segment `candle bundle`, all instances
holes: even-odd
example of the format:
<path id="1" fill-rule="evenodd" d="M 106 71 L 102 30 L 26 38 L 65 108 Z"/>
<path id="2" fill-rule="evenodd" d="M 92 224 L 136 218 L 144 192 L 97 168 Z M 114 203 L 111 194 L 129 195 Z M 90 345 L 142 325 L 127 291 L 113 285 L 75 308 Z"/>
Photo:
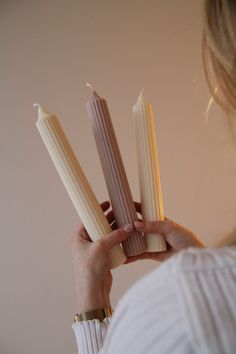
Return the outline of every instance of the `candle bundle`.
<path id="1" fill-rule="evenodd" d="M 81 219 L 81 220 L 92 239 L 94 241 L 111 232 L 111 228 L 95 196 L 77 159 L 64 133 L 56 116 L 50 114 L 44 110 L 38 104 L 38 119 L 36 125 L 47 149 L 69 195 Z M 111 250 L 110 254 L 112 266 L 114 268 L 124 263 L 126 259 L 125 255 L 120 246 L 117 245 Z"/>
<path id="2" fill-rule="evenodd" d="M 164 220 L 164 213 L 161 188 L 156 139 L 156 134 L 153 111 L 151 105 L 145 102 L 142 91 L 133 109 L 133 113 L 135 122 L 136 134 L 136 140 L 139 176 L 140 192 L 142 211 L 143 220 L 147 221 Z M 147 234 L 147 252 L 158 251 L 162 251 L 166 250 L 166 245 L 165 241 L 161 235 L 151 234 Z"/>
<path id="3" fill-rule="evenodd" d="M 123 226 L 128 223 L 133 223 L 137 218 L 137 214 L 126 175 L 117 141 L 113 127 L 106 100 L 102 98 L 94 91 L 93 91 L 91 99 L 87 103 L 87 110 L 91 123 L 97 147 L 109 195 L 116 220 L 119 227 Z M 146 243 L 141 233 L 135 230 L 128 239 L 123 242 L 123 248 L 126 255 L 131 256 L 140 254 L 144 252 L 146 248 Z"/>

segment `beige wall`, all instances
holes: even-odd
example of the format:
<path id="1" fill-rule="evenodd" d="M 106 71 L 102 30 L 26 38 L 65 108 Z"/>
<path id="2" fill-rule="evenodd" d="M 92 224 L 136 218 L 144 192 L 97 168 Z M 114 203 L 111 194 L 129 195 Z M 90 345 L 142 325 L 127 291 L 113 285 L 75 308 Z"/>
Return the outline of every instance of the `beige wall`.
<path id="1" fill-rule="evenodd" d="M 194 230 L 210 246 L 233 226 L 236 203 L 235 185 L 236 169 L 235 151 L 224 123 L 222 113 L 215 107 L 211 110 L 208 124 L 204 124 L 204 112 L 209 96 L 203 79 L 200 54 L 201 24 L 201 1 L 191 0 L 118 0 L 39 0 L 1 0 L 0 5 L 0 46 L 1 174 L 1 187 L 0 308 L 0 354 L 76 353 L 75 340 L 70 326 L 75 310 L 74 287 L 69 245 L 69 239 L 78 227 L 79 220 L 35 128 L 36 115 L 32 108 L 33 102 L 39 102 L 60 117 L 61 122 L 100 201 L 108 198 L 85 108 L 85 103 L 90 94 L 84 83 L 91 82 L 108 101 L 134 197 L 138 200 L 138 182 L 131 108 L 141 88 L 145 87 L 145 95 L 153 103 L 157 123 L 161 173 L 166 215 Z M 150 262 L 142 262 L 115 270 L 112 297 L 114 304 L 131 284 L 157 265 Z"/>

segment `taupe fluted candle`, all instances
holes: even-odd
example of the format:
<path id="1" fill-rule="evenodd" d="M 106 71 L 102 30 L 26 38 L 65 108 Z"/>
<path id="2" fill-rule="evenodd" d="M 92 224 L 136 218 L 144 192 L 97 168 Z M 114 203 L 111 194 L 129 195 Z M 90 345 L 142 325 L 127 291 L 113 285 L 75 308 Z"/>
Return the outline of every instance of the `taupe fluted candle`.
<path id="1" fill-rule="evenodd" d="M 40 105 L 36 104 L 38 107 L 38 119 L 36 123 L 37 128 L 52 160 L 72 201 L 74 206 L 78 213 L 82 222 L 93 241 L 95 241 L 112 231 L 110 226 L 101 208 L 73 151 L 56 116 L 45 111 Z M 126 259 L 125 255 L 120 246 L 118 245 L 111 250 L 110 254 L 112 266 L 114 268 L 124 263 Z"/>
<path id="2" fill-rule="evenodd" d="M 135 105 L 134 105 L 133 110 L 136 132 L 136 138 L 137 154 L 139 174 L 140 195 L 141 199 L 143 221 L 149 221 L 164 220 L 164 213 L 160 177 L 157 148 L 156 133 L 153 111 L 150 104 L 145 102 L 142 91 Z M 166 250 L 166 243 L 164 239 L 161 235 L 153 234 L 147 234 L 147 252 L 162 251 Z"/>
<path id="3" fill-rule="evenodd" d="M 91 98 L 86 105 L 95 139 L 100 159 L 105 179 L 110 199 L 118 227 L 122 227 L 128 223 L 132 223 L 137 219 L 137 215 L 131 192 L 123 164 L 119 148 L 113 127 L 106 100 L 102 98 L 94 91 Z M 146 247 L 146 242 L 143 236 L 136 229 L 127 240 L 122 243 L 125 254 L 129 256 L 140 254 L 144 252 Z"/>

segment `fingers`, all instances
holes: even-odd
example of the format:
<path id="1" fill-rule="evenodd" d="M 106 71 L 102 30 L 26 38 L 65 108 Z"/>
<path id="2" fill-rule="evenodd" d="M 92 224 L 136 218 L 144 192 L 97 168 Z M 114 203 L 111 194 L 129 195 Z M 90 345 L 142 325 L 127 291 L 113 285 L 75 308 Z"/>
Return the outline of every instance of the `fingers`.
<path id="1" fill-rule="evenodd" d="M 109 234 L 94 242 L 102 243 L 106 248 L 108 250 L 112 249 L 114 246 L 120 243 L 129 237 L 130 233 L 134 229 L 132 224 L 127 224 L 124 228 L 120 228 L 113 231 Z M 91 242 L 92 241 L 82 223 L 79 228 L 78 233 L 73 237 L 72 241 L 72 245 L 78 244 L 78 243 L 86 241 L 87 242 Z"/>
<path id="2" fill-rule="evenodd" d="M 112 230 L 116 230 L 118 227 L 117 223 L 116 222 L 115 220 L 111 225 Z"/>
<path id="3" fill-rule="evenodd" d="M 102 242 L 105 243 L 107 248 L 110 249 L 114 247 L 117 243 L 119 243 L 128 237 L 129 234 L 126 232 L 129 232 L 133 230 L 133 226 L 131 224 L 127 226 L 126 224 L 126 231 L 123 229 L 117 229 L 117 223 L 116 223 L 113 211 L 111 210 L 106 216 L 107 219 L 109 223 L 114 231 L 110 234 L 101 238 Z M 77 240 L 80 241 L 78 240 L 92 241 L 87 232 L 83 224 L 81 224 L 77 235 Z M 110 208 L 110 203 L 109 201 L 105 201 L 100 204 L 101 209 L 105 212 Z M 135 202 L 135 204 L 137 211 L 142 209 L 141 208 L 140 203 Z"/>
<path id="4" fill-rule="evenodd" d="M 115 218 L 113 210 L 111 210 L 106 216 L 109 223 L 112 224 L 115 220 Z M 108 210 L 110 207 L 110 202 L 108 201 L 106 201 L 100 204 L 100 205 L 102 209 L 104 212 Z M 141 214 L 141 203 L 137 202 L 134 202 L 135 208 L 137 212 Z"/>
<path id="5" fill-rule="evenodd" d="M 115 219 L 114 213 L 112 209 L 106 216 L 107 219 L 110 224 L 114 223 Z M 140 207 L 141 209 L 140 205 L 137 205 L 137 209 L 136 207 L 137 212 L 140 212 L 137 210 L 141 210 Z M 139 204 L 138 202 L 137 204 Z"/>
<path id="6" fill-rule="evenodd" d="M 156 233 L 165 236 L 172 230 L 173 226 L 173 222 L 170 220 L 166 220 L 162 221 L 144 222 L 136 221 L 134 222 L 135 228 L 139 231 L 141 231 L 145 233 Z"/>
<path id="7" fill-rule="evenodd" d="M 133 225 L 131 224 L 129 224 L 124 227 L 125 228 L 120 228 L 113 231 L 109 234 L 101 238 L 98 242 L 102 242 L 106 247 L 106 248 L 110 250 L 111 249 L 115 246 L 123 241 L 129 237 L 131 231 L 132 233 L 133 229 Z"/>
<path id="8" fill-rule="evenodd" d="M 115 219 L 114 213 L 112 209 L 111 211 L 107 213 L 106 217 L 109 223 L 110 224 L 114 223 Z M 100 204 L 100 205 L 104 213 L 110 208 L 110 202 L 108 201 L 106 201 Z"/>
<path id="9" fill-rule="evenodd" d="M 100 204 L 100 205 L 103 211 L 104 211 L 108 210 L 110 206 L 110 202 L 109 201 L 105 201 Z M 140 213 L 141 213 L 141 203 L 139 202 L 134 201 L 134 204 L 137 212 Z"/>
<path id="10" fill-rule="evenodd" d="M 101 203 L 100 206 L 104 212 L 108 210 L 110 206 L 110 202 L 109 201 L 105 201 Z"/>
<path id="11" fill-rule="evenodd" d="M 77 233 L 78 239 L 82 240 L 91 241 L 92 241 L 83 224 L 82 223 L 79 227 L 78 234 Z"/>
<path id="12" fill-rule="evenodd" d="M 115 218 L 113 210 L 111 210 L 106 216 L 107 219 L 110 225 L 111 224 L 115 221 Z"/>
<path id="13" fill-rule="evenodd" d="M 135 201 L 134 204 L 137 212 L 141 214 L 141 203 Z"/>

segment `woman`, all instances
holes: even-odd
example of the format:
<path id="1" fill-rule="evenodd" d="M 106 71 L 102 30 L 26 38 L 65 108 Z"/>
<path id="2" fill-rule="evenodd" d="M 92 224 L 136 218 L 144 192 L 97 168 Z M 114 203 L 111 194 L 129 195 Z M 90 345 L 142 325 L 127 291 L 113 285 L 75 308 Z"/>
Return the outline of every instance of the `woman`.
<path id="1" fill-rule="evenodd" d="M 132 225 L 127 225 L 122 229 L 118 229 L 107 235 L 101 240 L 92 243 L 85 229 L 81 226 L 78 235 L 73 239 L 72 246 L 76 279 L 77 301 L 78 321 L 73 324 L 80 354 L 94 354 L 100 352 L 105 354 L 178 353 L 236 353 L 236 237 L 228 246 L 207 250 L 192 232 L 169 220 L 153 222 L 136 222 Z M 226 110 L 230 121 L 236 113 L 236 0 L 206 0 L 204 8 L 203 61 L 209 87 L 215 100 Z M 130 289 L 119 305 L 111 321 L 109 310 L 111 306 L 109 296 L 112 283 L 109 258 L 109 252 L 112 247 L 127 238 L 134 227 L 145 233 L 152 232 L 162 234 L 165 238 L 169 247 L 166 252 L 147 254 L 129 258 L 128 263 L 144 257 L 159 261 L 165 260 L 162 265 Z M 109 208 L 109 203 L 105 201 L 102 205 L 104 212 Z M 107 216 L 110 223 L 115 220 L 111 211 Z M 140 213 L 140 205 L 136 203 L 136 208 Z"/>

